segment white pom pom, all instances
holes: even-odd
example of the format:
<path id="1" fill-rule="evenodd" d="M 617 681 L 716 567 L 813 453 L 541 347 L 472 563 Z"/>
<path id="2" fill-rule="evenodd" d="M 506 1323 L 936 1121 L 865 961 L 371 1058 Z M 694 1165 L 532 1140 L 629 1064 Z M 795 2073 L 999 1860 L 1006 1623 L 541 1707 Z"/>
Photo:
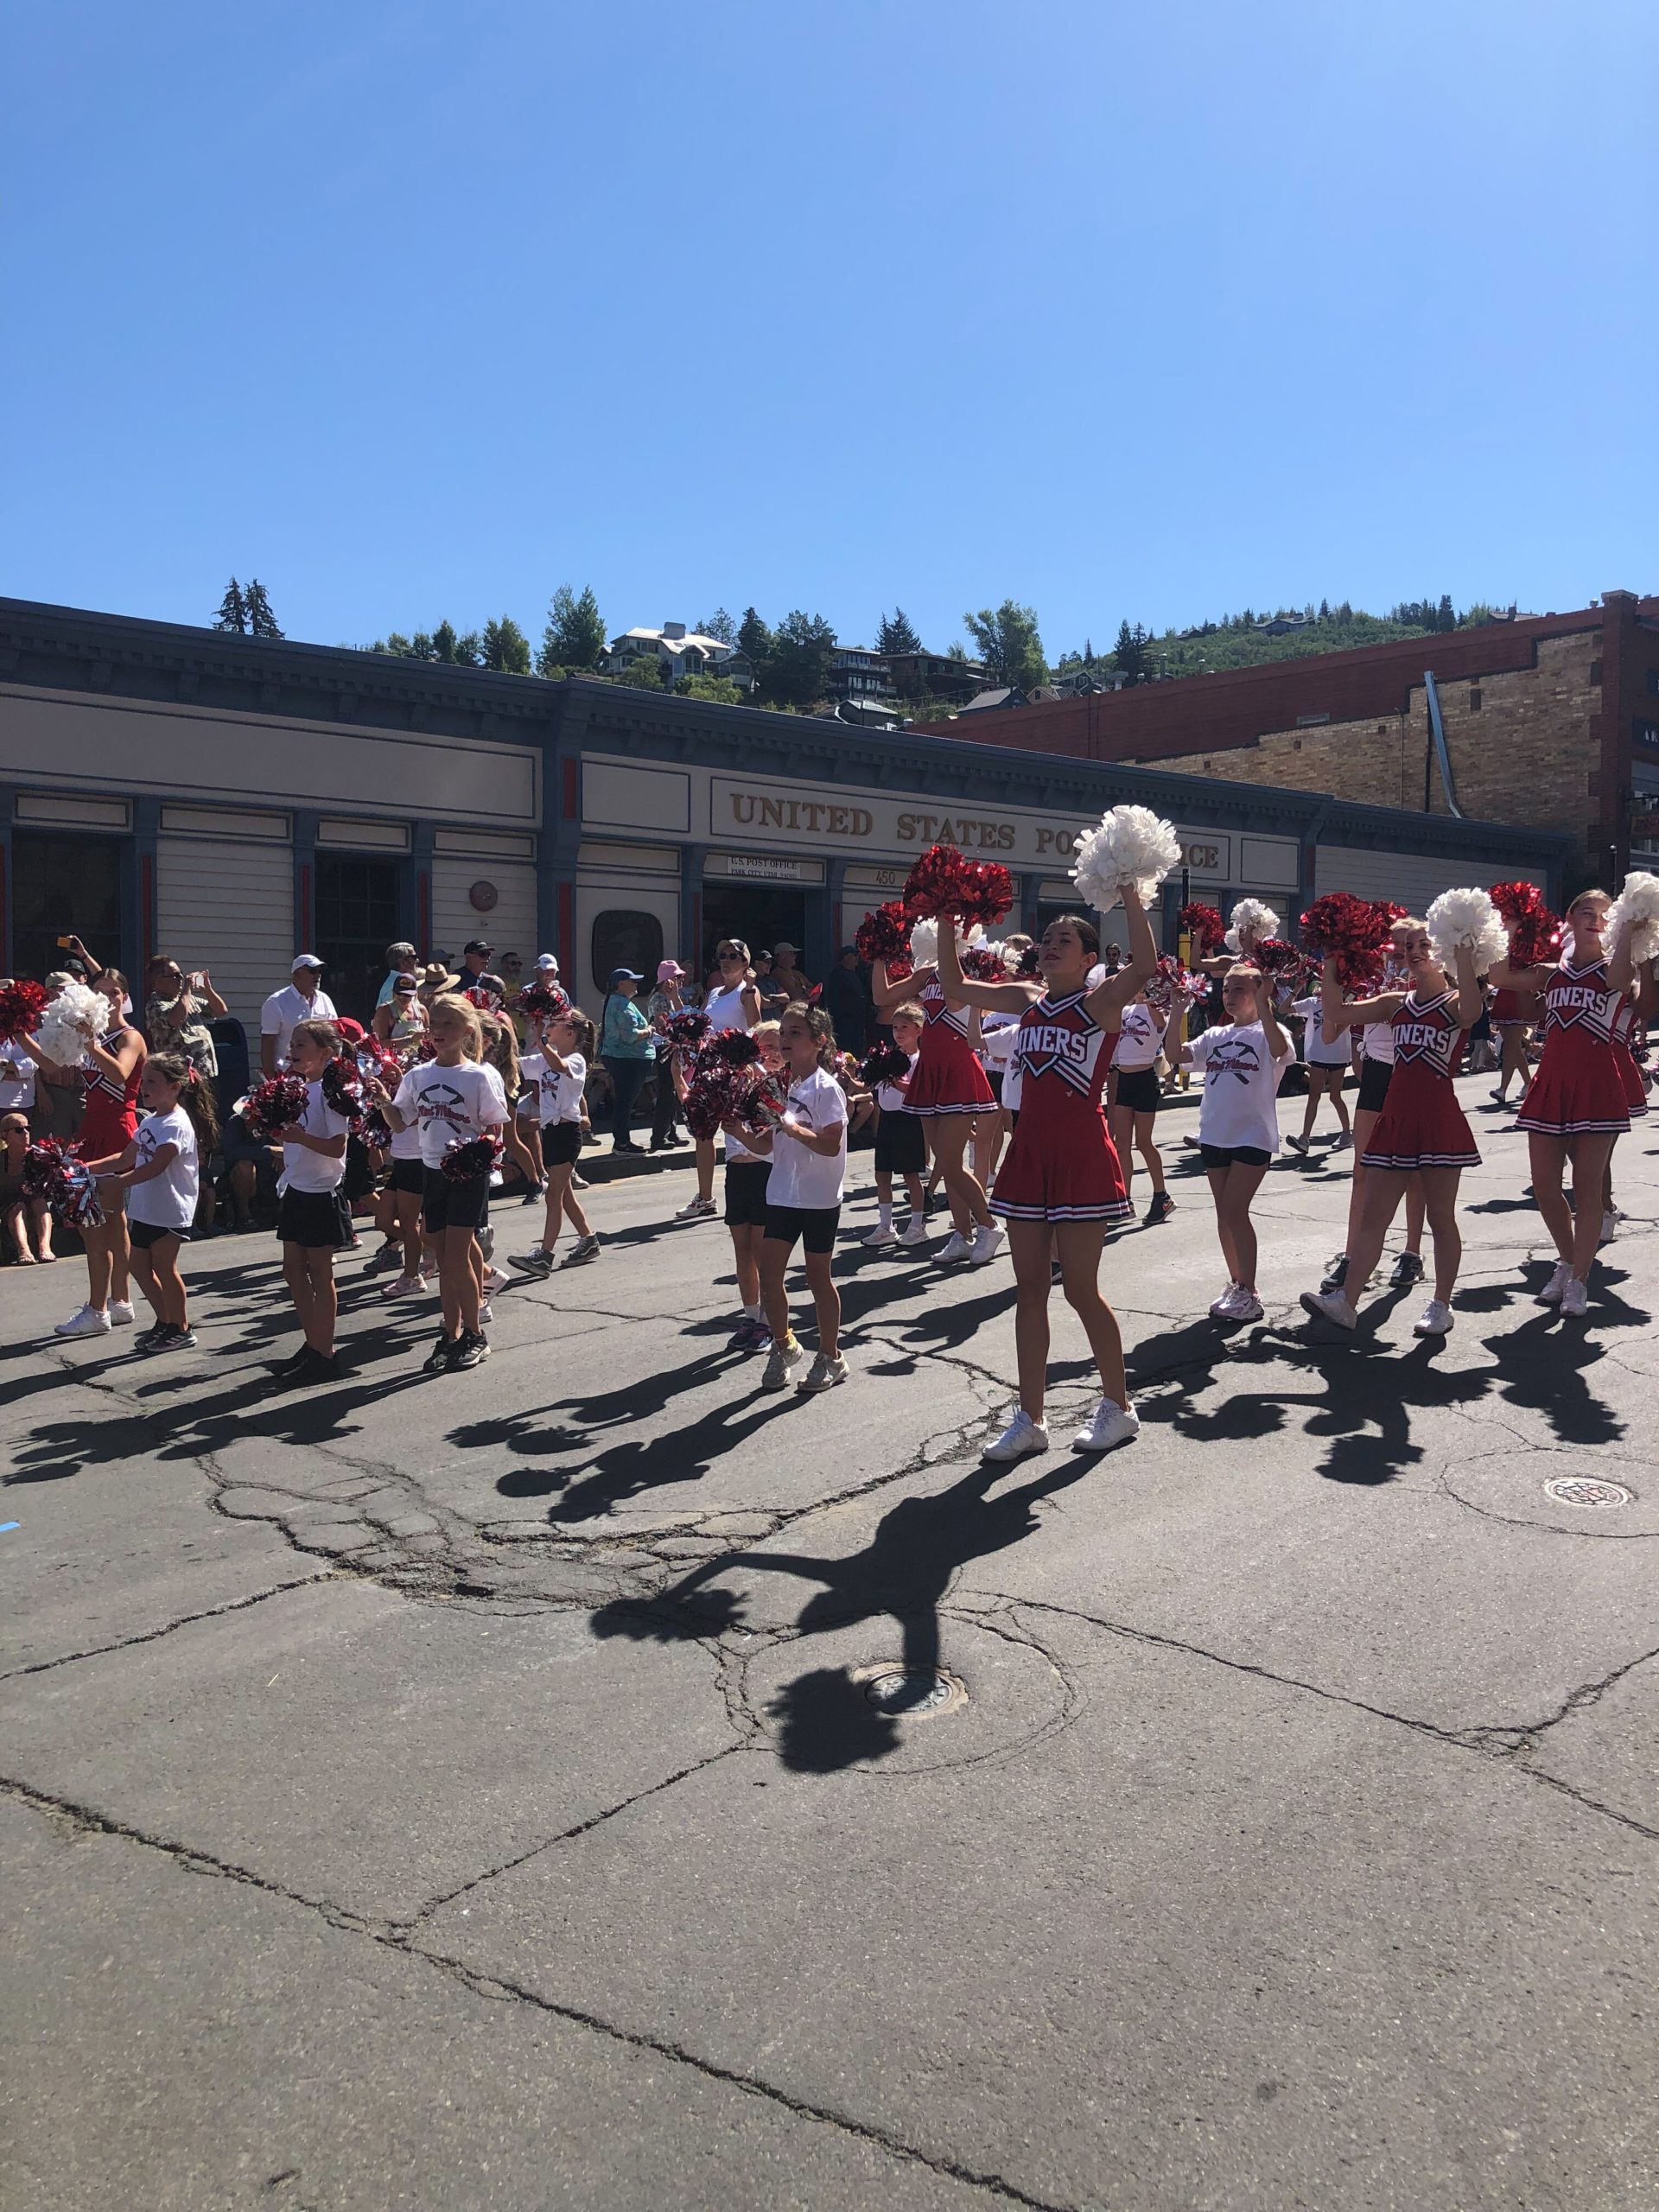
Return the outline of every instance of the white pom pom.
<path id="1" fill-rule="evenodd" d="M 95 1039 L 112 1020 L 109 1000 L 83 983 L 72 982 L 63 986 L 44 1013 L 35 1039 L 41 1052 L 55 1065 L 70 1068 L 79 1064 L 88 1042 Z"/>
<path id="2" fill-rule="evenodd" d="M 1223 942 L 1224 950 L 1235 955 L 1238 954 L 1241 949 L 1239 931 L 1232 926 L 1224 931 Z"/>
<path id="3" fill-rule="evenodd" d="M 1627 874 L 1620 894 L 1608 914 L 1606 942 L 1610 948 L 1618 928 L 1626 921 L 1631 925 L 1630 941 L 1630 956 L 1639 965 L 1659 955 L 1659 876 L 1638 870 Z"/>
<path id="4" fill-rule="evenodd" d="M 1440 895 L 1428 907 L 1426 922 L 1436 960 L 1449 970 L 1457 948 L 1468 949 L 1477 975 L 1484 973 L 1508 954 L 1508 934 L 1489 894 L 1482 888 L 1452 889 Z"/>
<path id="5" fill-rule="evenodd" d="M 938 925 L 934 918 L 925 918 L 915 922 L 911 930 L 910 951 L 912 966 L 918 968 L 935 964 L 938 957 Z"/>
<path id="6" fill-rule="evenodd" d="M 1281 917 L 1264 902 L 1251 897 L 1244 897 L 1235 903 L 1231 917 L 1233 928 L 1227 939 L 1229 950 L 1240 950 L 1236 938 L 1244 931 L 1249 931 L 1257 941 L 1279 938 L 1281 932 Z"/>
<path id="7" fill-rule="evenodd" d="M 1101 962 L 1091 966 L 1085 977 L 1085 989 L 1092 992 L 1108 979 L 1109 972 L 1104 963 Z"/>
<path id="8" fill-rule="evenodd" d="M 1078 836 L 1071 873 L 1082 898 L 1096 911 L 1105 912 L 1117 904 L 1123 886 L 1133 883 L 1143 904 L 1148 903 L 1160 883 L 1180 862 L 1181 845 L 1171 824 L 1145 807 L 1126 804 L 1107 810 L 1097 827 Z"/>

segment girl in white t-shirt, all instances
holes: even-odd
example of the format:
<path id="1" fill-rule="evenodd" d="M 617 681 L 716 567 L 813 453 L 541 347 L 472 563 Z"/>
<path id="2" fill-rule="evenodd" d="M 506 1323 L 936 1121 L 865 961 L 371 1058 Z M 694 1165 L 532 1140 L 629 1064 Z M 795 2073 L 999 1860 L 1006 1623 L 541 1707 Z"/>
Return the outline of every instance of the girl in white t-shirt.
<path id="1" fill-rule="evenodd" d="M 863 1243 L 877 1248 L 901 1245 L 913 1249 L 926 1243 L 924 1178 L 927 1164 L 925 1127 L 920 1119 L 908 1111 L 906 1096 L 909 1079 L 918 1063 L 925 1014 L 918 1002 L 908 1001 L 895 1007 L 889 1019 L 894 1044 L 908 1058 L 910 1071 L 894 1080 L 883 1081 L 876 1087 L 875 1100 L 880 1114 L 874 1141 L 874 1176 L 878 1205 L 878 1224 L 864 1236 Z M 893 1185 L 895 1174 L 903 1178 L 910 1205 L 909 1220 L 902 1234 L 893 1224 Z"/>
<path id="2" fill-rule="evenodd" d="M 1332 1043 L 1325 1039 L 1320 998 L 1317 994 L 1294 1001 L 1290 1011 L 1304 1020 L 1302 1053 L 1307 1080 L 1307 1095 L 1300 1135 L 1287 1134 L 1284 1142 L 1300 1154 L 1307 1154 L 1322 1096 L 1330 1096 L 1341 1128 L 1332 1150 L 1344 1149 L 1352 1143 L 1352 1129 L 1343 1091 L 1351 1061 L 1351 1033 L 1344 1030 Z"/>
<path id="3" fill-rule="evenodd" d="M 436 1343 L 423 1364 L 428 1373 L 475 1368 L 489 1351 L 482 1327 L 484 1262 L 477 1232 L 487 1222 L 490 1167 L 458 1178 L 446 1171 L 446 1156 L 454 1147 L 470 1147 L 493 1133 L 499 1141 L 509 1113 L 505 1087 L 496 1068 L 482 1063 L 483 1033 L 478 1008 L 457 995 L 435 997 L 429 1018 L 434 1058 L 408 1070 L 393 1097 L 378 1083 L 370 1087 L 393 1130 L 418 1127 L 423 1169 L 423 1226 L 437 1253 L 442 1319 Z"/>
<path id="4" fill-rule="evenodd" d="M 341 1051 L 340 1033 L 328 1020 L 308 1019 L 296 1022 L 288 1042 L 288 1071 L 306 1080 L 308 1098 L 300 1121 L 279 1132 L 283 1153 L 277 1236 L 282 1245 L 284 1277 L 302 1328 L 302 1345 L 275 1370 L 286 1383 L 310 1383 L 339 1380 L 341 1375 L 335 1348 L 337 1297 L 333 1269 L 334 1251 L 349 1247 L 353 1235 L 349 1211 L 340 1191 L 351 1122 L 329 1104 L 323 1092 L 321 1076 Z"/>
<path id="5" fill-rule="evenodd" d="M 180 1055 L 162 1052 L 147 1058 L 138 1097 L 144 1113 L 132 1141 L 116 1161 L 88 1163 L 99 1178 L 105 1208 L 124 1202 L 131 1253 L 131 1269 L 156 1316 L 154 1325 L 135 1336 L 135 1349 L 152 1353 L 194 1348 L 198 1341 L 189 1325 L 186 1287 L 178 1265 L 181 1244 L 191 1237 L 199 1198 L 201 1166 L 219 1139 L 219 1124 L 213 1091 L 194 1066 Z"/>
<path id="6" fill-rule="evenodd" d="M 832 1277 L 832 1258 L 844 1187 L 848 1113 L 846 1097 L 834 1073 L 835 1040 L 830 1018 L 820 1006 L 790 1007 L 779 1024 L 779 1045 L 790 1085 L 785 1109 L 773 1133 L 765 1136 L 742 1135 L 745 1147 L 772 1161 L 760 1255 L 760 1289 L 772 1345 L 761 1388 L 771 1390 L 785 1389 L 805 1353 L 791 1329 L 785 1274 L 797 1240 L 804 1245 L 804 1262 L 818 1331 L 819 1350 L 810 1370 L 797 1387 L 808 1391 L 823 1390 L 846 1379 L 847 1367 L 839 1352 L 840 1301 Z"/>
<path id="7" fill-rule="evenodd" d="M 551 1273 L 562 1219 L 569 1217 L 577 1239 L 563 1266 L 581 1265 L 597 1257 L 601 1245 L 572 1188 L 572 1176 L 581 1152 L 582 1099 L 595 1041 L 594 1021 L 579 1009 L 573 1007 L 537 1025 L 539 1048 L 525 1053 L 519 1064 L 523 1080 L 535 1087 L 543 1165 L 546 1180 L 544 1224 L 540 1241 L 525 1254 L 513 1256 L 512 1264 L 537 1279 Z"/>
<path id="8" fill-rule="evenodd" d="M 1280 1145 L 1275 1097 L 1284 1073 L 1295 1057 L 1294 1046 L 1276 1020 L 1270 985 L 1255 967 L 1236 963 L 1221 984 L 1226 1020 L 1184 1045 L 1175 1045 L 1173 1023 L 1169 1045 L 1180 1064 L 1198 1066 L 1205 1078 L 1199 1117 L 1199 1147 L 1216 1207 L 1218 1238 L 1230 1271 L 1229 1287 L 1209 1307 L 1217 1319 L 1248 1321 L 1262 1318 L 1255 1286 L 1257 1241 L 1250 1214 L 1251 1202 Z"/>
<path id="9" fill-rule="evenodd" d="M 382 1287 L 381 1296 L 389 1300 L 416 1295 L 436 1265 L 435 1254 L 423 1255 L 422 1211 L 424 1190 L 424 1172 L 418 1122 L 411 1121 L 406 1128 L 392 1129 L 388 1153 L 388 1171 L 384 1198 L 391 1203 L 391 1219 L 382 1225 L 397 1231 L 395 1244 L 389 1233 L 385 1252 L 398 1252 L 401 1261 L 399 1275 Z M 365 1070 L 365 1083 L 372 1080 Z"/>
<path id="10" fill-rule="evenodd" d="M 730 1122 L 724 1125 L 724 1218 L 731 1239 L 741 1313 L 727 1349 L 750 1352 L 769 1345 L 772 1338 L 763 1310 L 760 1264 L 772 1165 L 770 1156 L 761 1156 L 751 1132 Z M 768 1075 L 778 1075 L 783 1068 L 779 1021 L 760 1021 L 751 1032 L 760 1052 L 760 1065 Z"/>
<path id="11" fill-rule="evenodd" d="M 1133 1149 L 1138 1149 L 1153 1184 L 1153 1198 L 1142 1225 L 1158 1225 L 1176 1209 L 1166 1188 L 1162 1158 L 1154 1135 L 1161 1093 L 1155 1065 L 1165 1048 L 1165 1036 L 1171 1017 L 1159 1014 L 1150 1005 L 1142 988 L 1122 1011 L 1121 1028 L 1111 1065 L 1109 1119 L 1111 1135 L 1122 1166 L 1126 1185 L 1133 1188 Z"/>

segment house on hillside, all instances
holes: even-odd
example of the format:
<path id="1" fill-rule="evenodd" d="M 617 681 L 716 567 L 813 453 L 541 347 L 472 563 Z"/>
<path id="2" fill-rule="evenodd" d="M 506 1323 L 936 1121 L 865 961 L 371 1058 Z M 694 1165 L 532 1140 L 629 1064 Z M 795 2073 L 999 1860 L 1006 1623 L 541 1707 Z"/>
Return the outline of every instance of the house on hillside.
<path id="1" fill-rule="evenodd" d="M 965 705 L 984 684 L 988 672 L 983 663 L 920 650 L 912 653 L 897 653 L 886 656 L 892 682 L 899 696 L 907 700 L 938 700 L 958 707 Z"/>
<path id="2" fill-rule="evenodd" d="M 834 701 L 874 704 L 889 708 L 896 706 L 897 697 L 887 656 L 868 649 L 837 646 L 828 658 L 824 695 Z"/>
<path id="3" fill-rule="evenodd" d="M 746 692 L 753 690 L 756 677 L 747 654 L 716 638 L 690 631 L 684 622 L 667 621 L 659 629 L 638 626 L 611 641 L 601 665 L 605 673 L 620 677 L 641 658 L 653 657 L 658 661 L 665 688 L 685 676 L 706 676 L 732 681 Z"/>
<path id="4" fill-rule="evenodd" d="M 1001 687 L 977 690 L 958 710 L 963 714 L 1023 707 L 1028 703 L 1027 694 L 1018 687 Z"/>

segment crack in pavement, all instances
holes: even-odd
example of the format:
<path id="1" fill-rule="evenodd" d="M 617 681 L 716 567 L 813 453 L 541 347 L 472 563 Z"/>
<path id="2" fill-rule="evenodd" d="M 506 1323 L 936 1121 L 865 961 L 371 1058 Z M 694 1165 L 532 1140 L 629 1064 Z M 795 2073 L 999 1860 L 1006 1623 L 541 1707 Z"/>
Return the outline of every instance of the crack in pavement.
<path id="1" fill-rule="evenodd" d="M 618 2044 L 647 2052 L 801 2117 L 868 2143 L 893 2158 L 1037 2212 L 1084 2212 L 1079 2206 L 1038 2196 L 1007 2177 L 921 2148 L 871 2122 L 790 2091 L 755 2073 L 728 2066 L 665 2038 L 624 2027 L 581 2006 L 565 2004 L 508 1979 L 474 1968 L 461 1957 L 412 1941 L 408 1925 L 376 1923 L 322 1899 L 308 1897 L 227 1860 L 160 1839 L 71 1801 L 0 1776 L 0 1793 L 47 1819 L 76 1831 L 111 1836 L 137 1848 L 154 1852 L 188 1872 L 250 1885 L 298 1910 L 315 1914 L 342 1933 L 356 1936 L 399 1956 L 424 1963 L 486 1999 L 525 2005 Z M 733 1745 L 721 1757 L 747 1747 Z"/>
<path id="2" fill-rule="evenodd" d="M 178 1617 L 162 1624 L 104 1644 L 25 1664 L 0 1673 L 0 1683 L 41 1674 L 86 1659 L 125 1650 L 161 1639 L 186 1626 L 246 1610 L 292 1590 L 309 1587 L 333 1578 L 326 1572 L 314 1576 L 300 1576 L 253 1594 Z"/>
<path id="3" fill-rule="evenodd" d="M 1517 1730 L 1497 1724 L 1477 1724 L 1464 1729 L 1448 1729 L 1422 1718 L 1379 1707 L 1367 1700 L 1167 1634 L 1106 1619 L 1077 1607 L 985 1590 L 976 1593 L 1005 1605 L 1015 1612 L 1033 1611 L 1074 1619 L 1123 1640 L 1152 1649 L 1173 1651 L 1357 1711 L 1456 1749 L 1484 1757 L 1555 1789 L 1592 1811 L 1658 1842 L 1659 1828 L 1592 1798 L 1546 1770 L 1527 1764 L 1527 1757 L 1543 1734 L 1563 1720 L 1592 1706 L 1624 1675 L 1659 1657 L 1659 1649 L 1637 1655 L 1605 1675 L 1569 1693 L 1555 1713 Z"/>

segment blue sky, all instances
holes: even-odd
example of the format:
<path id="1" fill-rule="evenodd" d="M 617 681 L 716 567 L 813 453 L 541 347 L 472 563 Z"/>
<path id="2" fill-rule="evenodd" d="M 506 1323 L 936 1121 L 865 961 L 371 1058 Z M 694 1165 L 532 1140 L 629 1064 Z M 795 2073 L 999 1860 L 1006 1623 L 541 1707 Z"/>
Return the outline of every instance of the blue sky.
<path id="1" fill-rule="evenodd" d="M 821 611 L 855 643 L 897 601 L 937 646 L 958 635 L 962 609 L 1011 595 L 1035 605 L 1050 656 L 1138 617 L 1152 626 L 1325 594 L 1374 607 L 1427 592 L 1565 609 L 1612 585 L 1659 590 L 1654 521 L 1659 16 L 1649 0 L 1322 0 L 1131 9 L 1111 0 L 704 0 L 706 3 L 286 0 L 276 8 L 29 0 L 10 19 L 3 188 L 9 442 L 0 591 L 169 620 L 207 621 L 230 572 L 262 577 L 288 634 L 333 643 L 511 612 L 536 639 L 556 584 L 592 582 L 612 628 L 728 608 Z"/>

